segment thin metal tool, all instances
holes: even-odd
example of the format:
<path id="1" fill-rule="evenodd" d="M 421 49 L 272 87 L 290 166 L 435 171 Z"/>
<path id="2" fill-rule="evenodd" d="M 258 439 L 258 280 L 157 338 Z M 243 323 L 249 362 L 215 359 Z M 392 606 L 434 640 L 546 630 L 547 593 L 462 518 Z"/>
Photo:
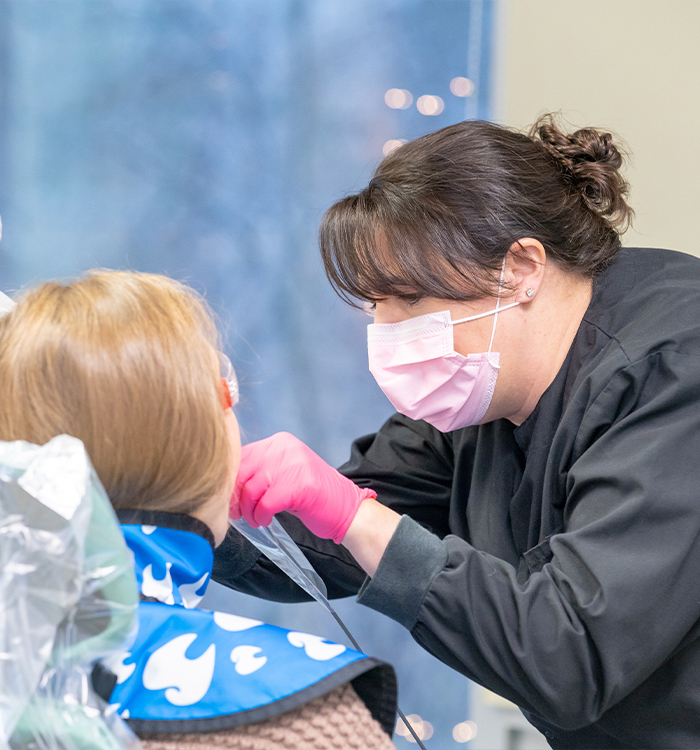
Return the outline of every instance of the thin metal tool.
<path id="1" fill-rule="evenodd" d="M 350 641 L 354 648 L 358 651 L 362 651 L 362 649 L 352 635 L 340 617 L 329 604 L 330 611 Z M 397 712 L 421 750 L 426 750 L 423 744 L 411 724 L 405 716 L 397 704 Z"/>
<path id="2" fill-rule="evenodd" d="M 363 650 L 328 600 L 325 584 L 296 544 L 276 518 L 273 518 L 269 526 L 253 528 L 242 518 L 237 520 L 229 519 L 229 523 L 317 601 L 332 615 L 353 646 L 358 652 Z M 421 750 L 427 750 L 409 721 L 397 705 L 397 713 Z"/>

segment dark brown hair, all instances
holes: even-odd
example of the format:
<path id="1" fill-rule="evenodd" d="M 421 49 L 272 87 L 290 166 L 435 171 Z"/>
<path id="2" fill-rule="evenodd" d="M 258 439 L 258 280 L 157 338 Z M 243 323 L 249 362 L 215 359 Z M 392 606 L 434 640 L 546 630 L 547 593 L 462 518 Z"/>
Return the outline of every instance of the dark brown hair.
<path id="1" fill-rule="evenodd" d="M 320 247 L 327 275 L 337 292 L 346 299 L 376 300 L 391 296 L 409 300 L 431 297 L 464 301 L 495 295 L 502 261 L 512 244 L 525 236 L 540 240 L 550 258 L 571 273 L 592 278 L 609 264 L 620 247 L 619 234 L 627 228 L 633 212 L 625 202 L 628 186 L 620 172 L 623 151 L 608 133 L 588 127 L 566 135 L 550 114 L 539 119 L 527 134 L 484 121 L 463 121 L 400 146 L 382 161 L 366 189 L 340 200 L 325 213 L 320 230 Z"/>

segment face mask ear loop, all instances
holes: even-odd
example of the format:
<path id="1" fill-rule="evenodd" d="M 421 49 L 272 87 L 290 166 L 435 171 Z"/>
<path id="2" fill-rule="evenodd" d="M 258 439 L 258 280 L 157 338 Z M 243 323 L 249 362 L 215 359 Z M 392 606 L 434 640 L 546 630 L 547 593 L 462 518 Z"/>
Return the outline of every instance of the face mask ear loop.
<path id="1" fill-rule="evenodd" d="M 497 320 L 500 307 L 500 302 L 502 290 L 502 285 L 504 276 L 506 259 L 504 257 L 499 282 L 499 289 L 497 299 L 491 336 L 487 354 L 487 358 L 492 367 L 496 369 L 500 369 L 500 365 L 491 360 L 492 347 L 495 334 Z"/>

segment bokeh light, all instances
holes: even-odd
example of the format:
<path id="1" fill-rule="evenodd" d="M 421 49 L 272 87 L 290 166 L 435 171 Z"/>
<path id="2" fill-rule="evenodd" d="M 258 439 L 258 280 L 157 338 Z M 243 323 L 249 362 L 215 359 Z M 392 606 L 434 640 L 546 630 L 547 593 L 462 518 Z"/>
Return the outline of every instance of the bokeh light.
<path id="1" fill-rule="evenodd" d="M 406 143 L 406 139 L 395 139 L 391 140 L 388 140 L 384 145 L 382 150 L 385 157 L 387 156 L 398 148 L 405 143 Z"/>
<path id="2" fill-rule="evenodd" d="M 410 107 L 413 101 L 413 97 L 410 91 L 402 89 L 392 88 L 385 93 L 385 103 L 390 107 L 394 109 L 406 109 Z"/>
<path id="3" fill-rule="evenodd" d="M 430 739 L 434 732 L 433 726 L 430 722 L 423 720 L 418 714 L 410 714 L 405 717 L 421 741 Z M 395 733 L 405 738 L 410 742 L 415 744 L 416 741 L 410 731 L 401 718 L 399 718 L 396 726 Z"/>
<path id="4" fill-rule="evenodd" d="M 444 110 L 444 103 L 441 97 L 432 95 L 422 95 L 417 101 L 417 109 L 421 114 L 431 116 L 439 115 Z"/>
<path id="5" fill-rule="evenodd" d="M 450 83 L 450 90 L 455 96 L 464 97 L 470 96 L 474 91 L 475 87 L 473 82 L 469 78 L 463 77 L 454 77 Z"/>
<path id="6" fill-rule="evenodd" d="M 466 721 L 458 723 L 453 729 L 452 734 L 455 741 L 459 743 L 466 743 L 473 739 L 477 734 L 477 725 L 472 721 Z"/>

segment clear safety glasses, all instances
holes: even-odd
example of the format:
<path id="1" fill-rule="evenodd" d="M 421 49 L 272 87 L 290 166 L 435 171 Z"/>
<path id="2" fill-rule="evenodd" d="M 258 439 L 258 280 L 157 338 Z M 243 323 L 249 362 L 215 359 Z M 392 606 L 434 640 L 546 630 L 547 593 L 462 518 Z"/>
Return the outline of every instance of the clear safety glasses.
<path id="1" fill-rule="evenodd" d="M 229 358 L 221 352 L 217 352 L 220 368 L 220 378 L 219 397 L 223 410 L 234 407 L 239 401 L 239 387 L 235 371 Z"/>

